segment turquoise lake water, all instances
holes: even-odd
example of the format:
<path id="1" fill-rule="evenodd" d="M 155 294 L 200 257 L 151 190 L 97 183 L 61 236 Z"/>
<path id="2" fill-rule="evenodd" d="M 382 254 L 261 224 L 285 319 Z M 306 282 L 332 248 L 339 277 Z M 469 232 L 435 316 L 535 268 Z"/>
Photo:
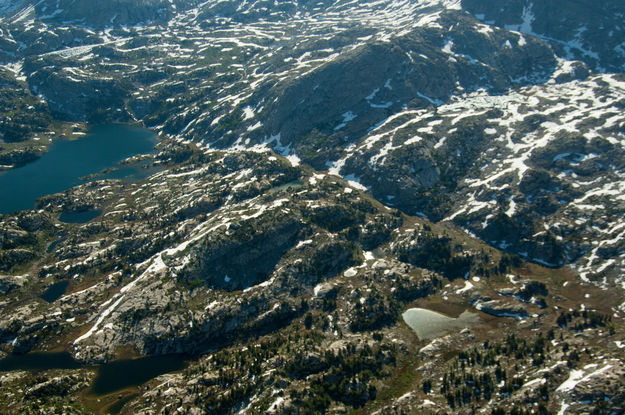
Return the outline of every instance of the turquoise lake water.
<path id="1" fill-rule="evenodd" d="M 119 166 L 119 162 L 134 155 L 150 153 L 157 142 L 155 134 L 147 129 L 117 124 L 95 126 L 89 130 L 87 135 L 76 140 L 67 140 L 63 139 L 55 141 L 41 158 L 24 166 L 0 173 L 0 213 L 11 213 L 15 211 L 34 208 L 36 199 L 46 195 L 61 192 L 85 182 L 80 179 L 111 168 L 122 167 L 109 173 L 96 177 L 98 179 L 103 178 L 138 179 L 146 176 L 154 171 L 137 167 Z"/>

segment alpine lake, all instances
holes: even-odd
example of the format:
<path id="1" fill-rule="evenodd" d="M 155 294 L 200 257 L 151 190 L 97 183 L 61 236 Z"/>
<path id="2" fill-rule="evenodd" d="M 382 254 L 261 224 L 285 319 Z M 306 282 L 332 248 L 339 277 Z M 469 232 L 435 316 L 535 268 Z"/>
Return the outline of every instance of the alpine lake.
<path id="1" fill-rule="evenodd" d="M 47 152 L 34 162 L 11 170 L 0 172 L 0 189 L 6 197 L 0 198 L 0 215 L 34 208 L 37 199 L 43 196 L 60 192 L 92 180 L 107 179 L 121 179 L 125 181 L 142 180 L 160 169 L 140 162 L 122 165 L 123 160 L 134 156 L 153 152 L 158 141 L 156 135 L 147 129 L 119 124 L 92 126 L 85 135 L 77 139 L 59 139 L 52 143 Z M 96 396 L 103 396 L 122 389 L 140 385 L 161 374 L 183 369 L 189 356 L 175 355 L 167 355 L 118 360 L 92 367 L 98 372 L 89 392 Z M 0 361 L 0 372 L 6 371 L 23 370 L 35 372 L 58 369 L 76 369 L 83 366 L 67 352 L 34 352 L 21 355 L 10 355 Z M 97 210 L 74 212 L 63 212 L 58 220 L 68 223 L 85 223 L 94 219 L 102 213 Z M 54 284 L 40 297 L 48 302 L 53 302 L 65 293 L 70 282 L 64 281 Z M 110 408 L 116 413 L 126 401 L 117 402 L 118 408 Z"/>
<path id="2" fill-rule="evenodd" d="M 91 180 L 102 179 L 121 179 L 129 181 L 139 180 L 155 173 L 155 168 L 140 164 L 122 165 L 121 161 L 133 156 L 152 152 L 158 141 L 155 134 L 148 129 L 119 124 L 93 126 L 88 130 L 86 135 L 77 139 L 59 139 L 52 143 L 48 151 L 35 161 L 20 167 L 0 173 L 0 190 L 5 197 L 0 198 L 0 215 L 21 210 L 33 209 L 38 198 L 63 191 Z M 99 216 L 99 211 L 89 211 L 85 212 L 65 212 L 59 220 L 70 223 L 83 223 Z"/>

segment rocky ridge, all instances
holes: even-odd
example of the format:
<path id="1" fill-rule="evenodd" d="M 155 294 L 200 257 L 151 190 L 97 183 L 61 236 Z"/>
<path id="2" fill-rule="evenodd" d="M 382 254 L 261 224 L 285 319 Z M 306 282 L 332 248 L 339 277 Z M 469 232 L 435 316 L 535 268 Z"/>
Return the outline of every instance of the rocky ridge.
<path id="1" fill-rule="evenodd" d="M 573 53 L 616 44 L 608 43 L 593 45 L 551 28 L 544 21 L 579 21 L 571 16 L 553 17 L 548 10 L 533 9 L 533 4 L 512 4 L 485 14 L 483 5 L 454 2 L 409 2 L 363 3 L 357 8 L 340 1 L 312 7 L 305 3 L 283 2 L 263 10 L 227 2 L 178 5 L 145 3 L 140 6 L 164 15 L 133 19 L 134 26 L 112 22 L 106 31 L 62 16 L 65 11 L 78 11 L 81 7 L 61 7 L 52 21 L 42 17 L 43 5 L 19 11 L 19 19 L 7 20 L 6 52 L 23 59 L 6 58 L 18 77 L 25 79 L 32 91 L 43 97 L 53 116 L 70 121 L 138 120 L 162 133 L 207 144 L 214 148 L 248 148 L 263 144 L 284 155 L 293 155 L 316 168 L 362 179 L 380 200 L 401 197 L 394 205 L 412 214 L 421 213 L 434 220 L 453 218 L 474 233 L 517 254 L 549 264 L 575 263 L 585 277 L 614 282 L 623 266 L 617 249 L 592 249 L 579 240 L 597 233 L 592 227 L 575 224 L 575 230 L 547 230 L 538 242 L 533 236 L 544 226 L 560 225 L 557 220 L 544 220 L 560 211 L 577 222 L 596 223 L 599 217 L 611 216 L 602 208 L 589 220 L 577 208 L 577 202 L 591 196 L 581 190 L 559 198 L 555 193 L 537 199 L 543 205 L 526 216 L 521 209 L 526 200 L 537 200 L 529 182 L 548 179 L 557 190 L 560 171 L 545 172 L 545 163 L 524 163 L 521 169 L 529 172 L 521 190 L 522 198 L 498 195 L 502 213 L 487 231 L 484 217 L 460 219 L 460 210 L 472 211 L 494 188 L 469 171 L 485 164 L 475 160 L 492 146 L 500 129 L 487 125 L 447 130 L 456 135 L 446 143 L 432 141 L 448 127 L 427 129 L 416 122 L 404 125 L 398 132 L 407 135 L 403 145 L 385 144 L 372 135 L 398 123 L 412 112 L 431 115 L 434 124 L 438 113 L 454 107 L 454 100 L 470 101 L 472 107 L 484 105 L 491 120 L 525 114 L 496 113 L 513 96 L 532 94 L 534 111 L 548 114 L 541 122 L 564 125 L 571 119 L 558 100 L 569 95 L 578 103 L 583 93 L 588 110 L 574 115 L 580 130 L 593 143 L 586 153 L 568 147 L 559 154 L 599 154 L 594 147 L 603 139 L 610 143 L 601 150 L 610 152 L 622 135 L 622 122 L 617 115 L 622 104 L 620 76 L 607 74 L 593 84 L 586 82 L 590 69 L 622 72 L 618 53 Z M 535 148 L 564 134 L 566 128 L 534 128 L 540 119 L 529 116 L 507 126 L 526 136 L 524 144 L 502 159 L 502 163 L 531 158 Z M 613 28 L 610 39 L 617 40 L 617 23 L 606 16 L 618 16 L 618 6 L 605 4 L 589 24 Z M 600 163 L 609 178 L 605 186 L 619 186 L 620 166 Z M 587 186 L 577 170 L 563 179 L 576 191 Z M 361 147 L 367 146 L 371 163 L 350 160 L 350 154 L 362 155 Z M 594 120 L 600 110 L 607 127 L 599 129 Z M 418 157 L 402 155 L 406 146 L 417 149 Z M 466 196 L 459 198 L 453 194 L 464 185 Z M 511 242 L 498 237 L 512 231 Z M 594 29 L 580 30 L 583 36 L 591 36 Z M 489 151 L 506 152 L 511 150 L 496 146 Z M 619 225 L 609 220 L 605 232 Z M 585 162 L 586 170 L 598 160 Z M 484 185 L 473 195 L 477 182 Z M 170 21 L 164 28 L 159 19 Z"/>

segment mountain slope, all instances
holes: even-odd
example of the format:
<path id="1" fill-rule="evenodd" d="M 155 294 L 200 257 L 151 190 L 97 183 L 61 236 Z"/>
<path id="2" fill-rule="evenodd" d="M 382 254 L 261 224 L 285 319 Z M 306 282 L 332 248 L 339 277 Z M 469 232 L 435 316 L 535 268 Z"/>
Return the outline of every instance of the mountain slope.
<path id="1" fill-rule="evenodd" d="M 542 2 L 535 2 L 527 0 L 511 1 L 504 4 L 491 1 L 463 0 L 461 5 L 468 11 L 486 22 L 540 37 L 549 42 L 560 57 L 571 60 L 582 60 L 595 70 L 603 72 L 622 72 L 625 67 L 625 39 L 621 23 L 625 13 L 622 3 L 618 1 L 604 1 L 600 3 L 584 0 L 569 2 L 554 0 Z"/>
<path id="2" fill-rule="evenodd" d="M 35 210 L 0 216 L 0 282 L 0 334 L 2 354 L 66 350 L 79 363 L 124 365 L 124 358 L 176 354 L 188 357 L 188 368 L 130 387 L 93 397 L 104 366 L 59 369 L 36 373 L 8 370 L 0 386 L 0 407 L 13 414 L 62 409 L 68 413 L 345 413 L 527 413 L 619 413 L 623 411 L 625 250 L 624 207 L 625 84 L 621 2 L 563 2 L 432 0 L 129 1 L 44 0 L 0 3 L 1 149 L 7 169 L 36 157 L 56 135 L 76 133 L 90 123 L 128 122 L 146 126 L 161 135 L 157 153 L 140 157 L 146 165 L 161 171 L 140 182 L 94 181 L 39 200 Z M 445 313 L 451 328 L 430 337 L 412 328 L 404 312 L 414 307 Z M 80 225 L 60 222 L 60 214 L 86 209 L 102 211 L 102 216 Z M 68 292 L 50 303 L 39 296 L 59 282 Z"/>

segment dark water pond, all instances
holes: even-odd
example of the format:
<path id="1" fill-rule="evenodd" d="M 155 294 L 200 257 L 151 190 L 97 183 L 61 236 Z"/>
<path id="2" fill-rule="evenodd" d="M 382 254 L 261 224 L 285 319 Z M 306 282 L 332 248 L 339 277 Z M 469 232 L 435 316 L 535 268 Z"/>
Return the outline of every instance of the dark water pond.
<path id="1" fill-rule="evenodd" d="M 46 290 L 40 297 L 47 302 L 51 303 L 55 301 L 59 298 L 64 295 L 69 285 L 69 281 L 60 281 L 49 286 Z"/>
<path id="2" fill-rule="evenodd" d="M 269 190 L 269 193 L 274 193 L 289 189 L 296 189 L 301 187 L 305 184 L 303 182 L 299 180 L 295 180 L 287 183 L 283 185 L 275 187 Z"/>
<path id="3" fill-rule="evenodd" d="M 102 211 L 100 210 L 89 210 L 83 211 L 62 212 L 59 217 L 59 221 L 66 223 L 80 224 L 89 222 L 90 221 L 101 215 Z"/>
<path id="4" fill-rule="evenodd" d="M 41 158 L 24 166 L 0 173 L 0 193 L 10 196 L 0 198 L 0 213 L 11 213 L 18 210 L 33 209 L 37 197 L 60 192 L 84 182 L 80 179 L 92 175 L 103 170 L 120 167 L 108 174 L 96 178 L 129 178 L 136 179 L 144 173 L 149 175 L 149 170 L 140 167 L 118 166 L 119 162 L 132 156 L 151 152 L 157 142 L 155 134 L 146 129 L 124 125 L 113 124 L 92 127 L 86 136 L 76 140 L 67 140 L 63 139 L 55 141 Z"/>
<path id="5" fill-rule="evenodd" d="M 153 356 L 136 359 L 121 360 L 95 366 L 97 373 L 96 377 L 91 387 L 91 393 L 98 395 L 105 395 L 129 387 L 138 386 L 160 375 L 171 372 L 181 370 L 185 367 L 188 356 L 182 355 L 164 355 L 162 356 Z M 4 371 L 25 370 L 34 372 L 55 369 L 75 369 L 83 367 L 79 362 L 75 361 L 69 353 L 65 352 L 58 353 L 29 353 L 22 355 L 10 355 L 4 359 L 0 360 L 0 372 Z"/>
<path id="6" fill-rule="evenodd" d="M 49 253 L 53 252 L 57 245 L 64 241 L 65 239 L 66 238 L 61 238 L 54 241 L 50 244 L 46 250 L 47 253 Z"/>
<path id="7" fill-rule="evenodd" d="M 80 363 L 74 360 L 70 354 L 65 352 L 58 353 L 30 353 L 22 355 L 9 355 L 7 358 L 0 360 L 0 371 L 12 371 L 16 370 L 37 371 L 41 371 L 55 369 L 76 369 L 81 367 Z"/>
<path id="8" fill-rule="evenodd" d="M 98 370 L 98 374 L 92 386 L 92 393 L 99 395 L 104 395 L 128 387 L 140 385 L 162 374 L 180 370 L 185 367 L 185 356 L 181 355 L 165 355 L 163 356 L 153 356 L 130 360 L 122 360 L 113 362 L 100 366 Z"/>

